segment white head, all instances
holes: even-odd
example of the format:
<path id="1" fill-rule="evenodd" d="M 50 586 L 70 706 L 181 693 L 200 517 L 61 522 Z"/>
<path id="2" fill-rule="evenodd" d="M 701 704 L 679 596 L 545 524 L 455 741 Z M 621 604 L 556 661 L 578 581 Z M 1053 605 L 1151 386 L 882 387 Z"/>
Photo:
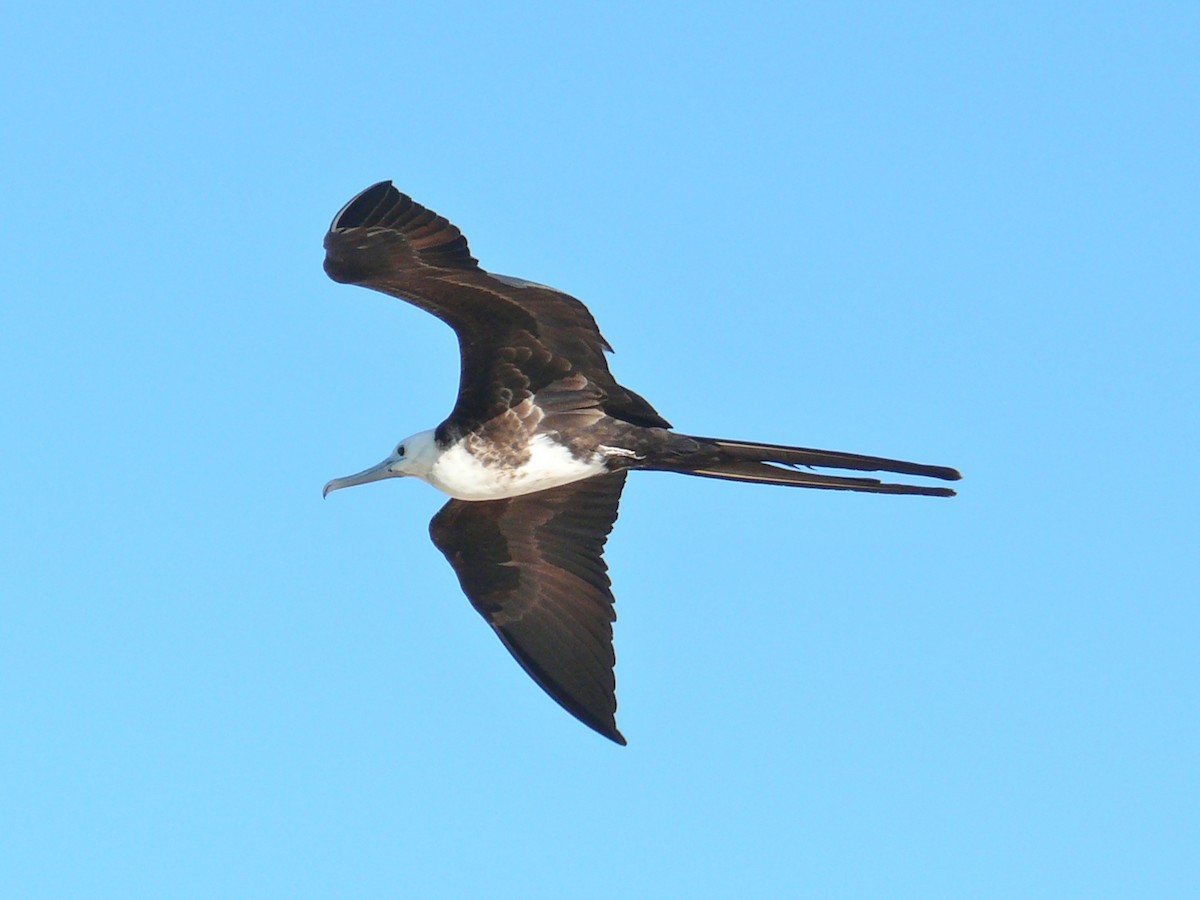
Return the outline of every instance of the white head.
<path id="1" fill-rule="evenodd" d="M 399 443 L 390 455 L 380 463 L 356 474 L 331 480 L 325 485 L 323 495 L 344 488 L 395 477 L 413 476 L 427 481 L 440 452 L 436 444 L 434 430 L 429 430 L 415 434 Z"/>

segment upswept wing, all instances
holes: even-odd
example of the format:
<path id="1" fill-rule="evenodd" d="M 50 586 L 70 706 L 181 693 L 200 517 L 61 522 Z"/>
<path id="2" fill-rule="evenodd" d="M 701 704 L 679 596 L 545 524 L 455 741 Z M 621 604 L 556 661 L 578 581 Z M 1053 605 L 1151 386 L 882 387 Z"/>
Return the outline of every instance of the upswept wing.
<path id="1" fill-rule="evenodd" d="M 623 746 L 626 741 L 617 729 L 613 641 L 614 601 L 602 552 L 617 515 L 626 473 L 619 471 L 537 493 L 499 500 L 476 502 L 452 500 L 432 519 L 430 529 L 433 542 L 452 565 L 468 598 L 528 674 L 559 704 L 594 730 Z"/>
<path id="2" fill-rule="evenodd" d="M 327 273 L 336 281 L 362 285 L 408 301 L 447 322 L 458 335 L 462 365 L 459 397 L 449 421 L 467 431 L 525 400 L 545 386 L 580 373 L 597 389 L 598 404 L 607 414 L 639 425 L 670 427 L 642 397 L 617 384 L 610 372 L 603 352 L 610 349 L 587 308 L 579 300 L 552 288 L 485 272 L 471 255 L 466 239 L 455 225 L 398 191 L 391 182 L 379 182 L 356 196 L 335 216 L 325 240 Z"/>

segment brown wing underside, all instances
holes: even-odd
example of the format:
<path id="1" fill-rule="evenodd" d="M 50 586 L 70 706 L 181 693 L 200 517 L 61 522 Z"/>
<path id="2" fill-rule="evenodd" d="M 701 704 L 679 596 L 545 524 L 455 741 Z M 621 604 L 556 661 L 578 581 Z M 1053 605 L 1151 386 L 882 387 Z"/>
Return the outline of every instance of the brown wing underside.
<path id="1" fill-rule="evenodd" d="M 460 394 L 452 419 L 467 430 L 530 396 L 546 385 L 581 373 L 603 394 L 602 407 L 609 415 L 640 425 L 670 427 L 642 397 L 618 384 L 609 371 L 604 352 L 608 347 L 589 311 L 580 301 L 560 291 L 515 279 L 497 277 L 480 268 L 460 230 L 444 218 L 416 203 L 386 181 L 364 190 L 337 214 L 325 239 L 327 273 L 336 281 L 362 285 L 408 301 L 447 322 L 458 334 L 462 359 Z"/>
<path id="2" fill-rule="evenodd" d="M 529 675 L 558 703 L 594 730 L 622 745 L 626 741 L 617 729 L 613 640 L 614 602 L 602 551 L 617 515 L 625 472 L 599 476 L 546 491 L 502 500 L 475 502 L 452 500 L 431 520 L 430 532 L 434 543 L 452 565 L 469 600 Z"/>

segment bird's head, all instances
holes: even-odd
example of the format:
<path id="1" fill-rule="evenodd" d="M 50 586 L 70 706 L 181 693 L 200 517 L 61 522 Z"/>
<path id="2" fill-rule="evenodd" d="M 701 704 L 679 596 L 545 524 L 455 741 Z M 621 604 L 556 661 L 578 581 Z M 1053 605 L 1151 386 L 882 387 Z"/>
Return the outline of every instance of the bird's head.
<path id="1" fill-rule="evenodd" d="M 430 430 L 418 433 L 400 442 L 388 457 L 374 466 L 353 475 L 331 480 L 324 487 L 323 496 L 340 489 L 395 477 L 414 476 L 426 481 L 438 455 L 434 432 Z"/>

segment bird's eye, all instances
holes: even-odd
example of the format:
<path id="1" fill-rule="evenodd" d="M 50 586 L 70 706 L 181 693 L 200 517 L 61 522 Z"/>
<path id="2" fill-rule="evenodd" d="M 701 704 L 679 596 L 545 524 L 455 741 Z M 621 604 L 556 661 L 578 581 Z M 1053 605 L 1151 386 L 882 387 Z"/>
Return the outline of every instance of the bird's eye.
<path id="1" fill-rule="evenodd" d="M 397 455 L 401 457 L 405 456 L 406 449 L 404 444 L 399 444 L 396 450 Z"/>

